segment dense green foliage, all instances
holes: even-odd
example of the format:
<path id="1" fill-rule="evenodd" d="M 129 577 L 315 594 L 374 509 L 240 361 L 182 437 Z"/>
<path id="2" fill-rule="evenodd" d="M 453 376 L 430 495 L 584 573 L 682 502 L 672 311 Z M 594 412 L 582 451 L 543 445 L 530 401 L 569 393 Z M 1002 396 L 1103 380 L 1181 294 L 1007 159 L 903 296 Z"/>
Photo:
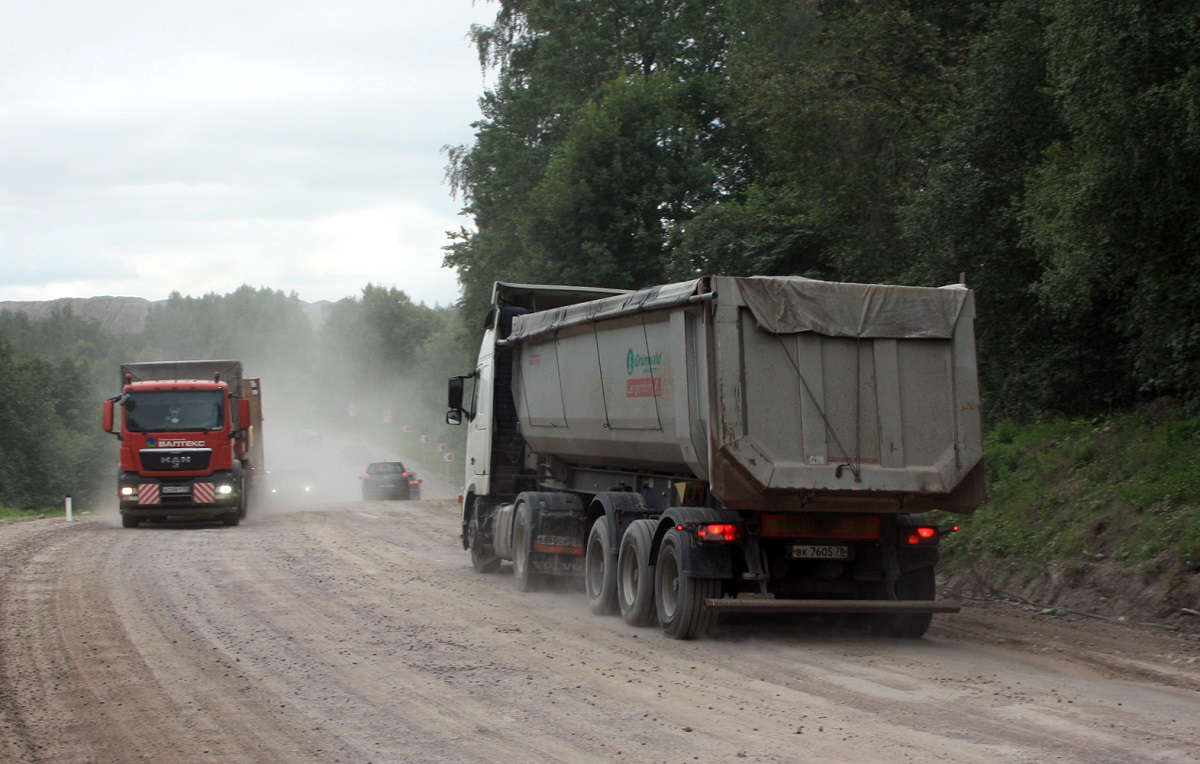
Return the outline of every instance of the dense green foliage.
<path id="1" fill-rule="evenodd" d="M 701 273 L 803 275 L 841 280 L 939 284 L 966 279 L 979 293 L 978 331 L 987 415 L 993 419 L 1053 412 L 1090 416 L 1168 393 L 1194 402 L 1200 393 L 1200 202 L 1200 33 L 1196 3 L 1117 0 L 1097 6 L 1061 0 L 997 0 L 781 3 L 770 0 L 619 2 L 568 0 L 499 0 L 495 24 L 473 30 L 483 63 L 495 69 L 495 84 L 484 95 L 474 144 L 450 149 L 452 181 L 475 225 L 457 232 L 445 260 L 459 271 L 468 315 L 479 315 L 493 280 L 530 280 L 632 288 Z"/>

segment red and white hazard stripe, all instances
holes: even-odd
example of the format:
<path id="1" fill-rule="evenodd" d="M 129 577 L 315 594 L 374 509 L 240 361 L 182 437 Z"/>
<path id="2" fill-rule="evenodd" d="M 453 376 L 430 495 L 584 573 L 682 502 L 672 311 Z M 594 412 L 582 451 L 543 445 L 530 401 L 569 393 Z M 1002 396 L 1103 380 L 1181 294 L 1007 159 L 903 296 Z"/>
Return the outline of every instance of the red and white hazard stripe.
<path id="1" fill-rule="evenodd" d="M 144 505 L 160 503 L 160 486 L 157 484 L 139 484 L 138 489 L 138 503 Z"/>
<path id="2" fill-rule="evenodd" d="M 215 502 L 215 488 L 213 483 L 202 482 L 193 484 L 193 501 L 197 504 L 210 504 Z"/>

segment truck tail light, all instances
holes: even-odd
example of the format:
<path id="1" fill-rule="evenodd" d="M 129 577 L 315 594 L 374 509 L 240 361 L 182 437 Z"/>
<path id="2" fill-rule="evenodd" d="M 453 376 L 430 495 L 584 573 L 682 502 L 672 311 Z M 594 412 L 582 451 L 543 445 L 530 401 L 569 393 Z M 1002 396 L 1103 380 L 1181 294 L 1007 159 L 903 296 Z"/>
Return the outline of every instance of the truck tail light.
<path id="1" fill-rule="evenodd" d="M 741 540 L 743 536 L 743 529 L 740 524 L 724 523 L 708 523 L 700 526 L 697 530 L 697 536 L 701 541 L 712 542 L 733 542 Z"/>
<path id="2" fill-rule="evenodd" d="M 939 538 L 939 532 L 937 528 L 926 526 L 921 526 L 906 529 L 901 537 L 907 545 L 936 544 Z"/>

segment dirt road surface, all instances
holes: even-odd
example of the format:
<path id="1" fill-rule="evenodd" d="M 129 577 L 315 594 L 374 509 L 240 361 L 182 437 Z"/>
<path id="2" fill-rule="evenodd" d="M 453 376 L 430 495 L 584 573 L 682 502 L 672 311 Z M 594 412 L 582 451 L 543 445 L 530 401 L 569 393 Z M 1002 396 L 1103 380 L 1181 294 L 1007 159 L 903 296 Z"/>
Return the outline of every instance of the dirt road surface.
<path id="1" fill-rule="evenodd" d="M 508 565 L 495 575 L 477 575 L 458 544 L 456 506 L 448 501 L 325 504 L 310 511 L 258 514 L 236 528 L 203 526 L 120 528 L 115 516 L 0 525 L 0 761 L 41 763 L 186 762 L 672 762 L 1200 762 L 1200 643 L 1195 635 L 985 603 L 969 603 L 962 614 L 938 616 L 925 639 L 906 642 L 800 620 L 722 620 L 707 639 L 683 643 L 588 612 L 585 595 L 571 587 L 525 594 L 515 591 Z"/>

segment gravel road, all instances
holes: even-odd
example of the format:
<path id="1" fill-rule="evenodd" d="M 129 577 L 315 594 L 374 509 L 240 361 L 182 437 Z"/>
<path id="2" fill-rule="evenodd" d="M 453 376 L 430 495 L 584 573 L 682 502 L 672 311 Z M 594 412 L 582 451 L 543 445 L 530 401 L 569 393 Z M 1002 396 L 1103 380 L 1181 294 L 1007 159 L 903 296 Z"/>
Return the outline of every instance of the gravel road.
<path id="1" fill-rule="evenodd" d="M 457 510 L 449 501 L 326 504 L 308 511 L 254 514 L 239 527 L 196 526 L 121 528 L 114 515 L 0 525 L 0 761 L 41 763 L 188 762 L 675 762 L 1200 762 L 1200 643 L 1196 635 L 1113 623 L 1077 616 L 1053 617 L 1002 603 L 970 602 L 961 614 L 937 616 L 926 639 L 902 642 L 801 619 L 724 619 L 704 641 L 680 642 L 590 613 L 577 586 L 525 594 L 515 591 L 507 564 L 497 575 L 477 575 L 457 542 Z"/>

